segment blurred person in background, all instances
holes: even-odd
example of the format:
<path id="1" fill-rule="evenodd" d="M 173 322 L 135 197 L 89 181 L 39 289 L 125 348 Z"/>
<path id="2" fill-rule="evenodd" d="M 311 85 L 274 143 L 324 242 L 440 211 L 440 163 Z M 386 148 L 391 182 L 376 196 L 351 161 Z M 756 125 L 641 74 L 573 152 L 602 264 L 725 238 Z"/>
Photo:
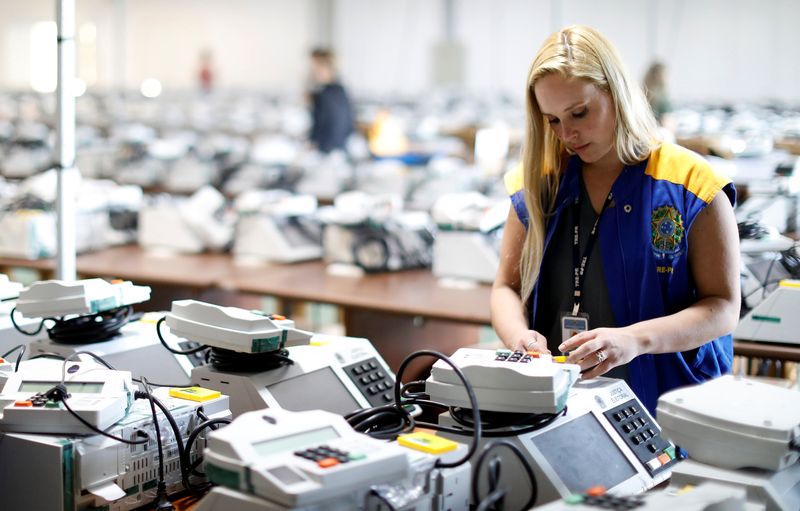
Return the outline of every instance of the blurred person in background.
<path id="1" fill-rule="evenodd" d="M 213 88 L 214 79 L 213 62 L 212 52 L 207 49 L 200 52 L 200 61 L 198 69 L 198 83 L 202 92 L 206 93 L 210 93 Z"/>
<path id="2" fill-rule="evenodd" d="M 670 114 L 673 109 L 667 90 L 666 83 L 666 68 L 665 64 L 659 61 L 655 61 L 650 65 L 645 74 L 643 82 L 643 86 L 646 97 L 652 109 L 657 122 L 663 128 L 670 132 L 674 132 L 674 123 Z"/>
<path id="3" fill-rule="evenodd" d="M 340 82 L 336 71 L 334 54 L 329 50 L 324 48 L 317 48 L 311 51 L 310 74 L 310 86 L 309 97 L 311 105 L 312 126 L 309 138 L 313 146 L 322 153 L 329 153 L 336 150 L 346 150 L 346 142 L 354 127 L 354 117 L 350 100 L 344 87 Z"/>

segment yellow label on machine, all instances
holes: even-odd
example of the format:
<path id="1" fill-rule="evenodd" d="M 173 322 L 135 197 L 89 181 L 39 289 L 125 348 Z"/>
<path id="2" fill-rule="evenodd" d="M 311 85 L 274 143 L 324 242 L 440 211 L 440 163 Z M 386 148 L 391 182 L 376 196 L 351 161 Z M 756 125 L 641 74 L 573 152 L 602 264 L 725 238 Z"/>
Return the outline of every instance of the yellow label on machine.
<path id="1" fill-rule="evenodd" d="M 424 432 L 416 432 L 399 436 L 397 440 L 400 445 L 427 453 L 434 454 L 440 454 L 454 450 L 458 447 L 457 443 L 448 439 Z"/>
<path id="2" fill-rule="evenodd" d="M 222 395 L 219 391 L 203 388 L 204 387 L 192 386 L 194 387 L 176 388 L 171 388 L 168 394 L 172 397 L 201 402 L 216 399 Z"/>

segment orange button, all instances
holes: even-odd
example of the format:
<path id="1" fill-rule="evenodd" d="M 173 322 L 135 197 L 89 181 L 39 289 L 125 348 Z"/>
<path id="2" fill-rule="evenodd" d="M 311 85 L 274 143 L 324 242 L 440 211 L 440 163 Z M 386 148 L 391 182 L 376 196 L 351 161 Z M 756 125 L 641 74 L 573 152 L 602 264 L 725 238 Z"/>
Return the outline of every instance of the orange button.
<path id="1" fill-rule="evenodd" d="M 661 462 L 662 466 L 670 462 L 672 460 L 671 459 L 667 453 L 661 453 L 663 454 L 659 455 L 657 459 Z"/>
<path id="2" fill-rule="evenodd" d="M 606 493 L 606 489 L 605 487 L 601 485 L 597 485 L 590 488 L 585 491 L 586 495 L 595 497 L 600 496 Z"/>
<path id="3" fill-rule="evenodd" d="M 32 402 L 29 400 L 19 400 L 15 402 L 15 406 L 22 407 L 32 407 Z"/>
<path id="4" fill-rule="evenodd" d="M 286 318 L 285 316 L 277 314 L 272 314 L 271 316 L 270 314 L 270 319 L 277 320 L 285 320 Z"/>
<path id="5" fill-rule="evenodd" d="M 120 279 L 112 279 L 111 282 L 111 284 L 123 284 L 124 282 L 124 280 Z"/>
<path id="6" fill-rule="evenodd" d="M 540 357 L 540 353 L 535 351 L 527 351 L 526 353 L 533 358 L 538 358 Z"/>
<path id="7" fill-rule="evenodd" d="M 4 358 L 0 357 L 0 363 L 4 363 L 7 361 Z"/>
<path id="8" fill-rule="evenodd" d="M 317 461 L 318 466 L 322 468 L 329 468 L 339 464 L 339 462 L 337 459 L 328 457 L 330 458 L 325 458 Z"/>

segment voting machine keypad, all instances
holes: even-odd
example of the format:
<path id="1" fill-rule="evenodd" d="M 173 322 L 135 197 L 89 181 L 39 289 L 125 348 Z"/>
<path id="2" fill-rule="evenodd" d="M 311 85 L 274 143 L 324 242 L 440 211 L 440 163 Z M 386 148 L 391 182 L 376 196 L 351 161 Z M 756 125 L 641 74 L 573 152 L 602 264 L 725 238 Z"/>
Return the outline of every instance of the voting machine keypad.
<path id="1" fill-rule="evenodd" d="M 392 390 L 394 385 L 394 380 L 385 370 L 375 357 L 372 357 L 344 367 L 344 370 L 350 379 L 367 399 L 371 406 L 385 405 L 393 400 Z"/>
<path id="2" fill-rule="evenodd" d="M 617 496 L 606 493 L 604 488 L 599 486 L 588 489 L 584 494 L 574 494 L 562 499 L 566 504 L 575 506 L 580 505 L 591 507 L 596 507 L 602 509 L 623 510 L 627 510 L 639 508 L 645 505 L 644 495 L 622 496 Z"/>
<path id="3" fill-rule="evenodd" d="M 651 474 L 655 474 L 676 463 L 676 455 L 675 448 L 660 435 L 660 430 L 641 409 L 641 405 L 636 400 L 630 400 L 603 413 L 615 429 L 640 461 L 647 467 Z"/>
<path id="4" fill-rule="evenodd" d="M 365 454 L 359 453 L 353 453 L 325 445 L 321 445 L 316 447 L 304 449 L 299 451 L 295 451 L 294 455 L 317 463 L 320 468 L 330 468 L 337 465 L 366 458 Z"/>
<path id="5" fill-rule="evenodd" d="M 542 354 L 534 351 L 527 351 L 525 352 L 518 350 L 499 349 L 495 351 L 495 356 L 494 360 L 499 362 L 522 363 L 531 363 L 533 359 L 542 358 Z M 554 363 L 565 363 L 568 356 L 560 355 L 550 357 Z"/>

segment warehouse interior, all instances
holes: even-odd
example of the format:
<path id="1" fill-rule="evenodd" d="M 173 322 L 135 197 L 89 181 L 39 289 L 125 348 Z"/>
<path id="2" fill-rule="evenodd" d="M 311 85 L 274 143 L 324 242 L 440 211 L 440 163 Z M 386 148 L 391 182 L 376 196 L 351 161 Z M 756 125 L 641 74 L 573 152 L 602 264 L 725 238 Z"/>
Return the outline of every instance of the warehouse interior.
<path id="1" fill-rule="evenodd" d="M 383 510 L 800 509 L 800 86 L 800 3 L 792 0 L 162 0 L 0 0 L 0 489 L 12 510 Z"/>

